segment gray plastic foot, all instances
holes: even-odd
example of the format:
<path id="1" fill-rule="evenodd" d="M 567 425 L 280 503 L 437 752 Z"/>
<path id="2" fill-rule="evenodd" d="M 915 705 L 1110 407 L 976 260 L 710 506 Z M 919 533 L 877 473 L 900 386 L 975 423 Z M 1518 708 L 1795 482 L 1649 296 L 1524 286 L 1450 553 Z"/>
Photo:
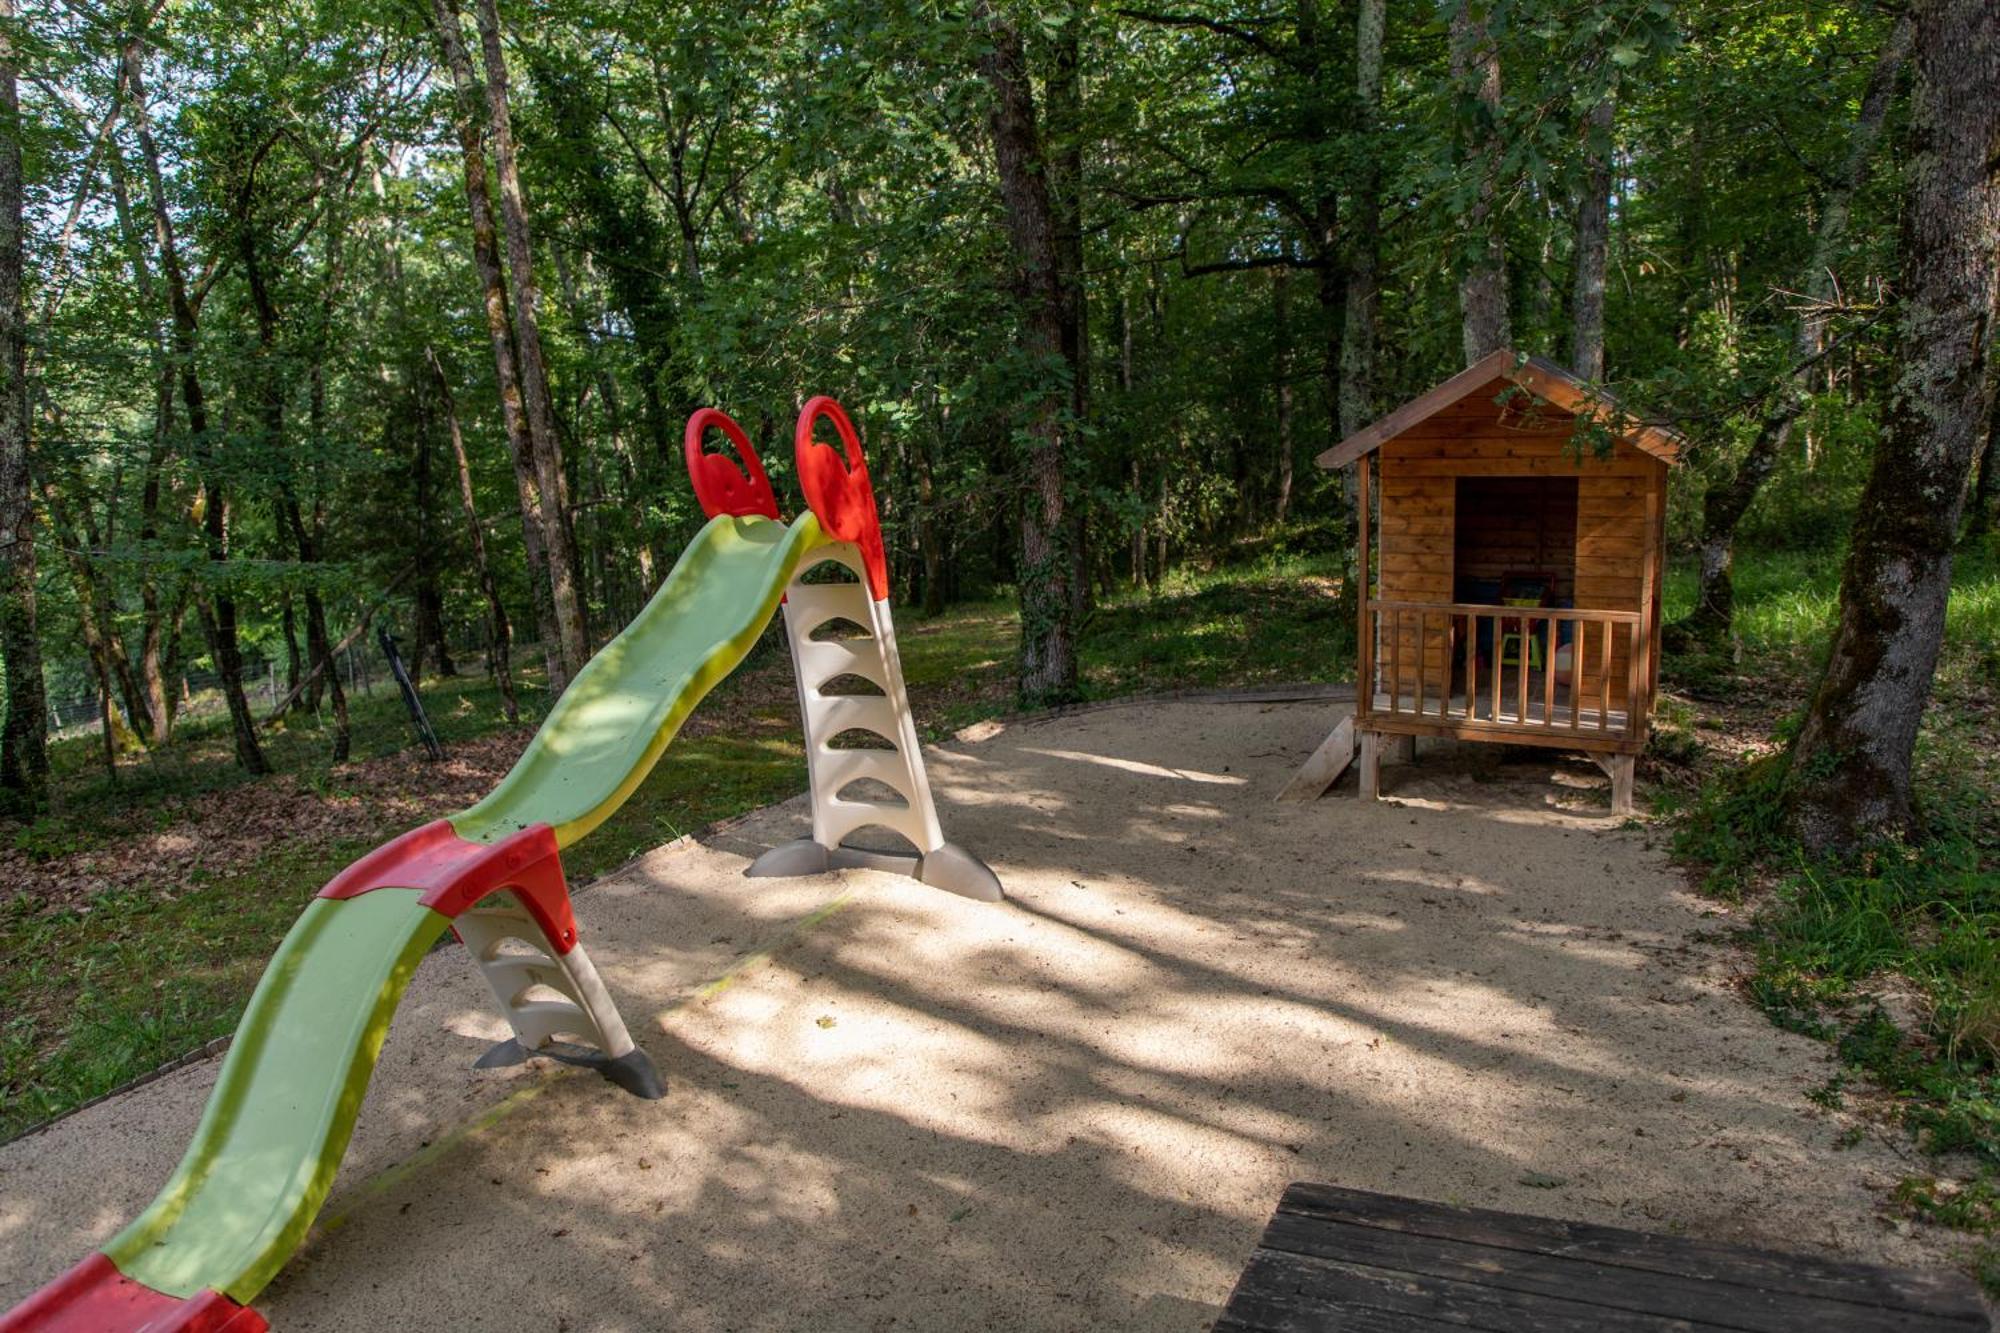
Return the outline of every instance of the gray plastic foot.
<path id="1" fill-rule="evenodd" d="M 663 1098 L 666 1090 L 664 1082 L 650 1058 L 644 1051 L 636 1047 L 621 1057 L 610 1057 L 598 1051 L 564 1042 L 552 1042 L 538 1050 L 529 1050 L 516 1038 L 511 1037 L 494 1045 L 475 1062 L 475 1068 L 486 1069 L 516 1066 L 538 1057 L 546 1057 L 565 1064 L 596 1070 L 615 1085 L 643 1099 L 656 1100 Z"/>
<path id="2" fill-rule="evenodd" d="M 982 902 L 1000 902 L 1005 896 L 997 876 L 982 860 L 955 844 L 947 843 L 920 858 L 915 877 L 926 884 Z"/>
<path id="3" fill-rule="evenodd" d="M 825 873 L 833 869 L 863 868 L 907 876 L 928 885 L 981 902 L 999 902 L 1005 898 L 998 876 L 981 860 L 957 845 L 947 843 L 922 856 L 841 845 L 828 850 L 807 837 L 773 847 L 756 858 L 744 873 L 750 877 L 791 877 Z"/>
<path id="4" fill-rule="evenodd" d="M 809 838 L 800 838 L 770 849 L 758 856 L 744 873 L 749 877 L 793 877 L 825 873 L 831 867 L 827 850 Z"/>

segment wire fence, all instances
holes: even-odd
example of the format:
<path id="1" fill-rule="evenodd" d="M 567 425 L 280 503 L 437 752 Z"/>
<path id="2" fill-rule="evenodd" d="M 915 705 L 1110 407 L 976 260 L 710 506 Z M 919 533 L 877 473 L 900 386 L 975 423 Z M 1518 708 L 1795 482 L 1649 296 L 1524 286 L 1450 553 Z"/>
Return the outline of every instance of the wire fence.
<path id="1" fill-rule="evenodd" d="M 335 655 L 335 665 L 348 698 L 364 701 L 383 691 L 394 692 L 398 687 L 372 634 L 364 634 Z M 100 734 L 106 702 L 95 687 L 57 692 L 52 689 L 47 698 L 52 741 Z M 248 704 L 260 720 L 276 708 L 293 690 L 286 660 L 253 650 L 243 655 L 242 682 Z M 167 684 L 179 697 L 174 712 L 176 724 L 226 711 L 219 672 L 206 668 L 180 670 Z M 462 672 L 484 670 L 485 641 L 474 631 L 457 638 L 447 637 L 445 650 Z M 516 663 L 539 661 L 539 645 L 514 643 L 509 652 Z M 132 724 L 115 690 L 108 704 L 128 727 Z M 401 637 L 398 648 L 407 655 L 414 645 Z"/>

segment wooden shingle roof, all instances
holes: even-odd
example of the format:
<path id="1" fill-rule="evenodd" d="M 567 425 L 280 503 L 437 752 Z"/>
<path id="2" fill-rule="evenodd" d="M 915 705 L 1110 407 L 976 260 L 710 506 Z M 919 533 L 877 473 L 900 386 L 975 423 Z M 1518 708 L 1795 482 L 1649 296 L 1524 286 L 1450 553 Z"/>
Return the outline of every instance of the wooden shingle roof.
<path id="1" fill-rule="evenodd" d="M 1554 363 L 1538 357 L 1522 357 L 1510 348 L 1501 348 L 1421 396 L 1406 403 L 1316 457 L 1319 467 L 1333 470 L 1349 464 L 1498 379 L 1512 382 L 1541 400 L 1574 415 L 1588 417 L 1621 440 L 1669 464 L 1677 462 L 1683 440 L 1671 427 L 1645 422 L 1626 410 L 1609 394 Z"/>

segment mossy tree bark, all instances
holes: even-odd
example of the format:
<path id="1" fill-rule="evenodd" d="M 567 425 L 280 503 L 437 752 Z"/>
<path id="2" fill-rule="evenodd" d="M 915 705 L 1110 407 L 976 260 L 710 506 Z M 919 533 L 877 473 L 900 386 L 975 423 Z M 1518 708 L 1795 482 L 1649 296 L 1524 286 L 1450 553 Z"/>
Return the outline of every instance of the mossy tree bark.
<path id="1" fill-rule="evenodd" d="M 1984 437 L 1988 409 L 1986 364 L 2000 273 L 2000 100 L 2000 11 L 1987 0 L 1921 0 L 1913 7 L 1916 74 L 1901 240 L 1901 302 L 1896 325 L 1898 368 L 1880 441 L 1856 518 L 1831 656 L 1789 757 L 1786 804 L 1795 833 L 1816 854 L 1843 852 L 1875 837 L 1906 832 L 1912 823 L 1911 763 L 1943 636 L 1954 544 L 1971 467 Z"/>
<path id="2" fill-rule="evenodd" d="M 1586 170 L 1577 212 L 1572 302 L 1570 368 L 1585 381 L 1602 381 L 1605 363 L 1604 321 L 1612 181 L 1612 162 L 1615 98 L 1608 90 L 1586 116 L 1583 129 Z"/>
<path id="3" fill-rule="evenodd" d="M 1511 338 L 1505 253 L 1498 202 L 1503 147 L 1501 67 L 1484 0 L 1462 0 L 1450 18 L 1450 60 L 1453 77 L 1467 100 L 1460 146 L 1462 166 L 1476 174 L 1474 201 L 1466 219 L 1466 253 L 1461 262 L 1459 285 L 1464 363 L 1469 366 L 1509 343 Z"/>

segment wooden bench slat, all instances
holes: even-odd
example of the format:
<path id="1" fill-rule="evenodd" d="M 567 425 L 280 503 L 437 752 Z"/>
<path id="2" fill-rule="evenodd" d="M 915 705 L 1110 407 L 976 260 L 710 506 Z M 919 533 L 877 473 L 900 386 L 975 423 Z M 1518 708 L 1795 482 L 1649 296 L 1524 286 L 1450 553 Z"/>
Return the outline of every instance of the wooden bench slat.
<path id="1" fill-rule="evenodd" d="M 1975 1330 L 1989 1327 L 1986 1315 L 1971 1282 L 1960 1274 L 1889 1268 L 1603 1226 L 1420 1201 L 1302 1182 L 1287 1188 L 1277 1216 L 1291 1214 L 1411 1235 L 1474 1243 L 1656 1274 L 1924 1315 L 1946 1327 L 1954 1319 Z"/>
<path id="2" fill-rule="evenodd" d="M 1390 1270 L 1259 1249 L 1243 1273 L 1225 1316 L 1214 1328 L 1340 1333 L 1357 1328 L 1405 1330 L 1470 1327 L 1494 1333 L 1660 1333 L 1664 1330 L 1704 1330 L 1714 1326 L 1465 1282 L 1428 1280 L 1419 1282 Z"/>
<path id="3" fill-rule="evenodd" d="M 1868 1333 L 1893 1323 L 1897 1328 L 1967 1331 L 1965 1323 L 1906 1311 L 1647 1271 L 1576 1258 L 1283 1214 L 1273 1220 L 1260 1246 L 1263 1250 L 1320 1257 L 1402 1273 L 1426 1288 L 1450 1282 L 1470 1283 L 1532 1296 L 1554 1297 L 1603 1308 L 1607 1318 L 1619 1311 L 1687 1321 L 1695 1325 L 1751 1333 Z"/>

